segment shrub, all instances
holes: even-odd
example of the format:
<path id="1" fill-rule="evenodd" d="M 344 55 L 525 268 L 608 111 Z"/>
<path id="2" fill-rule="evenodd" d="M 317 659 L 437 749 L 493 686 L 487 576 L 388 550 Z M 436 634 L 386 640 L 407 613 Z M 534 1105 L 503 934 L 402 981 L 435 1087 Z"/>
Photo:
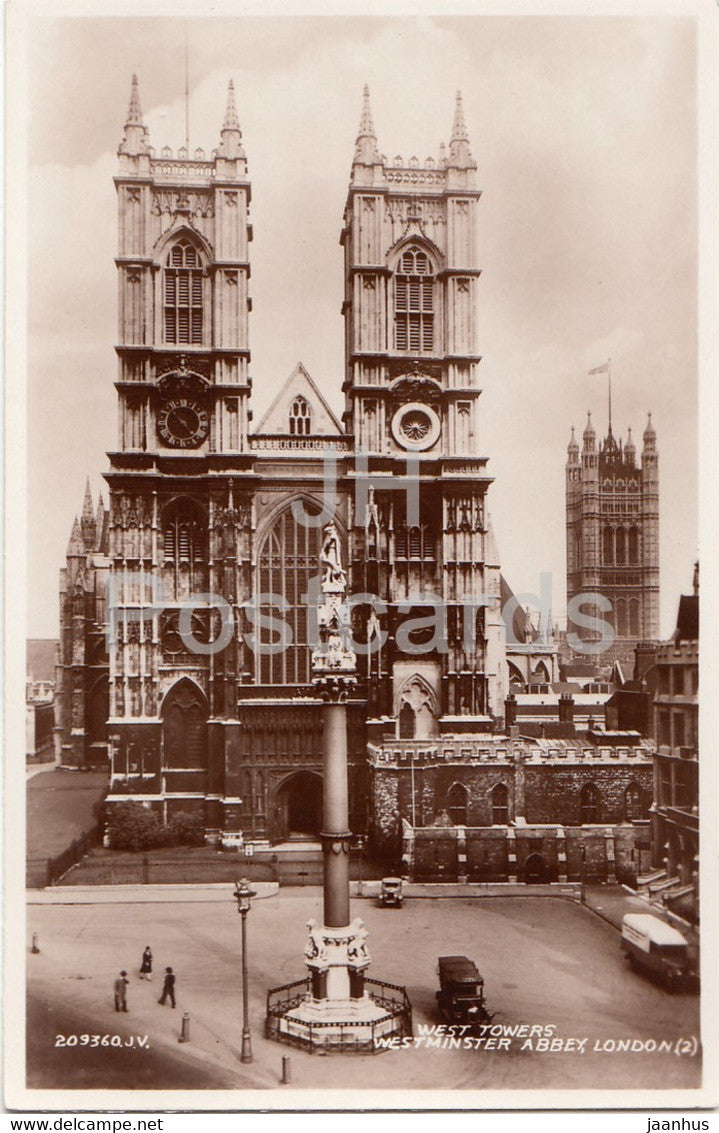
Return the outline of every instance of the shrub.
<path id="1" fill-rule="evenodd" d="M 170 845 L 184 845 L 197 846 L 204 845 L 204 822 L 201 816 L 183 811 L 174 815 L 170 822 L 168 829 Z"/>
<path id="2" fill-rule="evenodd" d="M 168 830 L 161 822 L 157 813 L 133 801 L 127 801 L 112 806 L 109 811 L 108 834 L 110 849 L 136 851 L 156 848 L 167 843 Z"/>

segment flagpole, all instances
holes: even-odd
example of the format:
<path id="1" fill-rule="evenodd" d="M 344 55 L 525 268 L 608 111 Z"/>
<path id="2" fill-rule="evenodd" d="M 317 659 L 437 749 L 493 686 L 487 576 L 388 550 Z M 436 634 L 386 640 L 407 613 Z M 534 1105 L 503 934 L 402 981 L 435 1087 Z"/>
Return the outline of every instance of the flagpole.
<path id="1" fill-rule="evenodd" d="M 612 415 L 611 392 L 611 358 L 609 358 L 607 363 L 608 385 L 608 405 L 609 435 L 612 436 Z"/>

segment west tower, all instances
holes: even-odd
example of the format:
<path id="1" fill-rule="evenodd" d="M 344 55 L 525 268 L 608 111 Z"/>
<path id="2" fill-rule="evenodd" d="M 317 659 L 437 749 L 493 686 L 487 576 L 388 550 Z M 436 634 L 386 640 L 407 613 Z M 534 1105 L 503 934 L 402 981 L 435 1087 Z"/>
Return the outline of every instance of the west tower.
<path id="1" fill-rule="evenodd" d="M 357 491 L 351 524 L 352 590 L 377 595 L 386 610 L 372 630 L 387 636 L 384 646 L 368 660 L 369 717 L 393 718 L 397 736 L 434 736 L 450 726 L 487 728 L 502 713 L 505 666 L 499 611 L 499 564 L 486 507 L 487 460 L 476 452 L 478 400 L 477 287 L 480 274 L 476 246 L 476 212 L 480 194 L 461 99 L 458 94 L 449 144 L 435 158 L 388 161 L 379 151 L 366 87 L 341 235 L 345 259 L 345 425 L 355 444 Z M 441 623 L 428 650 L 429 629 L 406 635 L 399 628 L 403 618 L 431 619 L 433 612 Z M 371 487 L 364 507 L 363 482 Z"/>

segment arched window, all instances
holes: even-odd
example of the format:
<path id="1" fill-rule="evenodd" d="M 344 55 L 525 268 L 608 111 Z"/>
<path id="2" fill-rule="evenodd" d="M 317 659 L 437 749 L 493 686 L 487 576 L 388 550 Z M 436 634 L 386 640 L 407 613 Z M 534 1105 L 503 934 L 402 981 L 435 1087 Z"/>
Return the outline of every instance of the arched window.
<path id="1" fill-rule="evenodd" d="M 256 631 L 259 639 L 255 647 L 258 680 L 260 684 L 281 685 L 308 684 L 311 678 L 310 664 L 311 646 L 309 641 L 308 606 L 311 579 L 318 585 L 319 559 L 322 540 L 322 526 L 308 526 L 295 519 L 289 506 L 275 521 L 261 546 L 259 554 L 259 596 L 262 600 L 259 610 L 262 619 Z M 307 514 L 319 515 L 319 506 L 303 504 Z"/>
<path id="2" fill-rule="evenodd" d="M 412 705 L 405 701 L 403 704 L 399 714 L 399 739 L 412 739 L 415 737 L 416 715 Z"/>
<path id="3" fill-rule="evenodd" d="M 639 598 L 631 598 L 628 603 L 629 611 L 629 635 L 636 637 L 640 636 Z"/>
<path id="4" fill-rule="evenodd" d="M 396 270 L 395 281 L 395 349 L 408 350 L 414 353 L 431 352 L 434 347 L 434 279 L 431 262 L 427 254 L 416 246 L 410 246 L 401 256 Z"/>
<path id="5" fill-rule="evenodd" d="M 509 820 L 509 795 L 508 788 L 503 784 L 497 784 L 493 789 L 491 793 L 492 825 L 507 825 Z"/>
<path id="6" fill-rule="evenodd" d="M 173 245 L 168 254 L 164 274 L 164 317 L 165 339 L 166 343 L 201 345 L 203 341 L 203 275 L 200 257 L 194 245 L 187 240 L 182 240 Z"/>
<path id="7" fill-rule="evenodd" d="M 619 527 L 616 532 L 616 564 L 624 564 L 626 561 L 626 540 L 624 528 Z"/>
<path id="8" fill-rule="evenodd" d="M 290 409 L 289 422 L 289 434 L 295 436 L 305 436 L 310 434 L 311 430 L 311 411 L 308 403 L 303 397 L 299 396 L 294 400 Z"/>
<path id="9" fill-rule="evenodd" d="M 640 819 L 642 815 L 641 796 L 641 792 L 639 787 L 635 782 L 631 782 L 627 787 L 624 794 L 626 819 L 630 821 L 636 819 Z"/>
<path id="10" fill-rule="evenodd" d="M 615 621 L 614 625 L 617 636 L 623 637 L 627 635 L 626 601 L 622 598 L 616 599 L 615 612 Z"/>
<path id="11" fill-rule="evenodd" d="M 580 809 L 580 824 L 597 824 L 600 820 L 600 796 L 597 788 L 593 783 L 588 783 L 581 788 L 579 801 Z"/>
<path id="12" fill-rule="evenodd" d="M 467 821 L 467 789 L 461 784 L 454 784 L 447 793 L 447 804 L 446 808 L 453 825 L 466 825 Z"/>
<path id="13" fill-rule="evenodd" d="M 207 527 L 199 507 L 190 499 L 184 497 L 171 502 L 164 510 L 162 517 L 162 539 L 164 575 L 163 580 L 171 598 L 180 601 L 194 593 L 200 593 L 207 589 L 205 582 L 207 555 Z"/>
<path id="14" fill-rule="evenodd" d="M 604 564 L 611 564 L 614 560 L 614 554 L 613 531 L 611 527 L 607 526 L 603 529 L 603 560 Z"/>
<path id="15" fill-rule="evenodd" d="M 629 530 L 628 535 L 628 562 L 631 564 L 637 564 L 639 560 L 638 551 L 638 531 L 636 526 L 632 526 Z"/>

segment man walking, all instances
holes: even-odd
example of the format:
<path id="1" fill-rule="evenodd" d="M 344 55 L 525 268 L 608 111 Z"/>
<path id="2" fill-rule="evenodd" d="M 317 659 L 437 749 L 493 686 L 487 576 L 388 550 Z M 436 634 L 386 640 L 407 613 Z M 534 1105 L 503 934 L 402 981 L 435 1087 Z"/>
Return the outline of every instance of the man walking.
<path id="1" fill-rule="evenodd" d="M 159 1004 L 164 1005 L 167 998 L 169 997 L 172 1008 L 176 1008 L 174 986 L 175 988 L 175 976 L 172 967 L 166 967 L 162 993 L 161 997 L 158 1001 Z"/>
<path id="2" fill-rule="evenodd" d="M 127 1012 L 126 993 L 126 988 L 129 982 L 126 971 L 122 970 L 119 977 L 114 981 L 114 994 L 115 1008 L 116 1012 L 122 1011 Z"/>

